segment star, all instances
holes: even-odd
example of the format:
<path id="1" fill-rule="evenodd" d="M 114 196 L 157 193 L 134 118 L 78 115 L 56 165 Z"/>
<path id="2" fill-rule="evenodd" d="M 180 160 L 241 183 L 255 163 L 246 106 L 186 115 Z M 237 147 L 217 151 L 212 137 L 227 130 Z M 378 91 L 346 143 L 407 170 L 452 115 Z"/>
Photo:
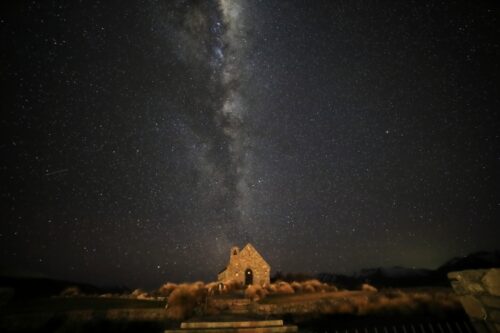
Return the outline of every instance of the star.
<path id="1" fill-rule="evenodd" d="M 350 272 L 379 265 L 435 268 L 453 256 L 497 248 L 499 230 L 496 176 L 498 161 L 498 80 L 496 74 L 499 25 L 496 13 L 487 2 L 467 5 L 448 2 L 425 4 L 410 2 L 352 4 L 329 1 L 298 2 L 230 0 L 146 2 L 134 4 L 103 2 L 60 5 L 6 5 L 0 23 L 7 38 L 2 39 L 2 132 L 0 168 L 2 205 L 0 229 L 2 266 L 40 272 L 47 276 L 102 285 L 156 288 L 167 281 L 214 280 L 231 247 L 253 243 L 275 268 L 287 272 Z M 440 17 L 422 24 L 422 18 Z"/>

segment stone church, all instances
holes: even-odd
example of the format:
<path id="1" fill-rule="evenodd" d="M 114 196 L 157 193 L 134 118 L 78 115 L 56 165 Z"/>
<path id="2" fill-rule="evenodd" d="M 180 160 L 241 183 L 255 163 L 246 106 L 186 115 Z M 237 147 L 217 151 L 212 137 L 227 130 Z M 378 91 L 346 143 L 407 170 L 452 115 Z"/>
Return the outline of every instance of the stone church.
<path id="1" fill-rule="evenodd" d="M 243 249 L 239 250 L 237 246 L 231 249 L 229 262 L 226 268 L 218 274 L 218 282 L 226 284 L 235 281 L 245 285 L 257 284 L 262 286 L 270 284 L 270 266 L 251 244 L 247 244 Z"/>

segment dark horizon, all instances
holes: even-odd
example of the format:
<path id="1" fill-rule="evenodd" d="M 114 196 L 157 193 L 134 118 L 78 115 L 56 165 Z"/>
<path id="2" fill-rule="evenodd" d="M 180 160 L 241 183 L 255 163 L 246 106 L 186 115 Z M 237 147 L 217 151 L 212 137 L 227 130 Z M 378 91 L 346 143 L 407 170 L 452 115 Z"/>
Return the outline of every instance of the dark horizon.
<path id="1" fill-rule="evenodd" d="M 44 279 L 72 283 L 83 284 L 104 289 L 102 290 L 113 289 L 120 290 L 124 288 L 132 290 L 139 288 L 150 291 L 156 290 L 162 285 L 168 282 L 175 283 L 191 283 L 200 281 L 207 283 L 216 281 L 217 273 L 207 278 L 188 280 L 182 278 L 175 280 L 167 280 L 161 281 L 157 284 L 142 285 L 110 284 L 102 283 L 98 281 L 76 279 L 72 280 L 63 277 L 51 276 L 42 272 L 36 272 L 20 269 L 4 268 L 0 267 L 0 278 L 27 279 Z M 397 268 L 420 271 L 421 270 L 437 271 L 443 268 L 443 266 L 451 263 L 456 259 L 461 259 L 473 257 L 479 254 L 495 254 L 497 260 L 500 258 L 500 249 L 488 251 L 480 251 L 469 254 L 465 256 L 455 256 L 435 267 L 409 267 L 402 265 L 383 266 L 363 267 L 357 270 L 349 272 L 341 272 L 322 270 L 324 271 L 311 272 L 297 271 L 293 272 L 287 271 L 271 271 L 271 280 L 276 279 L 277 276 L 287 276 L 316 279 L 321 275 L 327 274 L 336 275 L 341 275 L 346 277 L 355 278 L 364 272 L 373 270 Z M 477 262 L 470 264 L 476 269 L 485 269 L 497 266 L 497 261 L 493 261 L 487 264 L 483 265 Z M 467 267 L 464 269 L 472 269 L 472 267 Z M 408 277 L 411 279 L 414 277 Z"/>
<path id="2" fill-rule="evenodd" d="M 498 135 L 499 39 L 498 4 L 424 1 L 375 3 L 340 1 L 174 1 L 167 2 L 93 3 L 50 3 L 20 2 L 4 4 L 0 12 L 1 40 L 1 180 L 0 267 L 18 267 L 51 276 L 103 285 L 155 286 L 167 281 L 210 279 L 226 264 L 230 247 L 252 243 L 271 265 L 272 272 L 351 272 L 366 267 L 397 266 L 434 268 L 453 257 L 498 248 L 499 222 Z"/>

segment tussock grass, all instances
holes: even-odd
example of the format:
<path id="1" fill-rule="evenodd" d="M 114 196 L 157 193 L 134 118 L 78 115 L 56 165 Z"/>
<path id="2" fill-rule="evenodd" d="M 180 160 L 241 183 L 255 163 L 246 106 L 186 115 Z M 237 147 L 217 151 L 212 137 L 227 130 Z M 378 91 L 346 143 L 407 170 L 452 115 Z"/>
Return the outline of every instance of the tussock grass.
<path id="1" fill-rule="evenodd" d="M 410 290 L 392 289 L 377 291 L 370 288 L 363 288 L 366 290 L 357 291 L 320 292 L 285 295 L 273 295 L 260 302 L 264 304 L 273 304 L 277 306 L 276 311 L 285 313 L 289 312 L 307 314 L 322 314 L 355 315 L 359 316 L 370 315 L 441 315 L 447 312 L 456 310 L 461 308 L 460 304 L 452 290 L 433 289 L 425 290 Z"/>
<path id="2" fill-rule="evenodd" d="M 166 309 L 167 313 L 167 317 L 173 320 L 182 320 L 192 315 L 195 308 L 200 305 L 205 301 L 208 291 L 204 283 L 200 282 L 196 282 L 191 284 L 180 284 L 170 293 Z"/>
<path id="3" fill-rule="evenodd" d="M 377 292 L 378 290 L 377 288 L 367 283 L 364 283 L 363 285 L 362 283 L 361 290 L 368 292 Z"/>
<path id="4" fill-rule="evenodd" d="M 71 286 L 73 287 L 68 287 L 63 290 L 60 294 L 61 297 L 74 297 L 78 296 L 82 294 L 79 288 L 75 286 Z"/>
<path id="5" fill-rule="evenodd" d="M 257 285 L 249 285 L 245 291 L 245 297 L 250 299 L 254 301 L 256 301 L 260 300 L 264 298 L 268 295 L 269 291 L 267 289 Z"/>

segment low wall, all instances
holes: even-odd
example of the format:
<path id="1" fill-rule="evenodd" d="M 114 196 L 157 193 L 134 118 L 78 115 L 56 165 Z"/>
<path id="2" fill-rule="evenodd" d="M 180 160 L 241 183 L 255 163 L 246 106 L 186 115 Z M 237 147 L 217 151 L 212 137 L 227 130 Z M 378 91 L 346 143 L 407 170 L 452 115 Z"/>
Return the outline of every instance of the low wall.
<path id="1" fill-rule="evenodd" d="M 451 284 L 461 303 L 464 309 L 470 318 L 473 325 L 478 333 L 500 332 L 500 268 L 492 268 L 494 269 L 472 270 L 467 270 L 449 273 L 447 277 L 451 280 Z"/>

